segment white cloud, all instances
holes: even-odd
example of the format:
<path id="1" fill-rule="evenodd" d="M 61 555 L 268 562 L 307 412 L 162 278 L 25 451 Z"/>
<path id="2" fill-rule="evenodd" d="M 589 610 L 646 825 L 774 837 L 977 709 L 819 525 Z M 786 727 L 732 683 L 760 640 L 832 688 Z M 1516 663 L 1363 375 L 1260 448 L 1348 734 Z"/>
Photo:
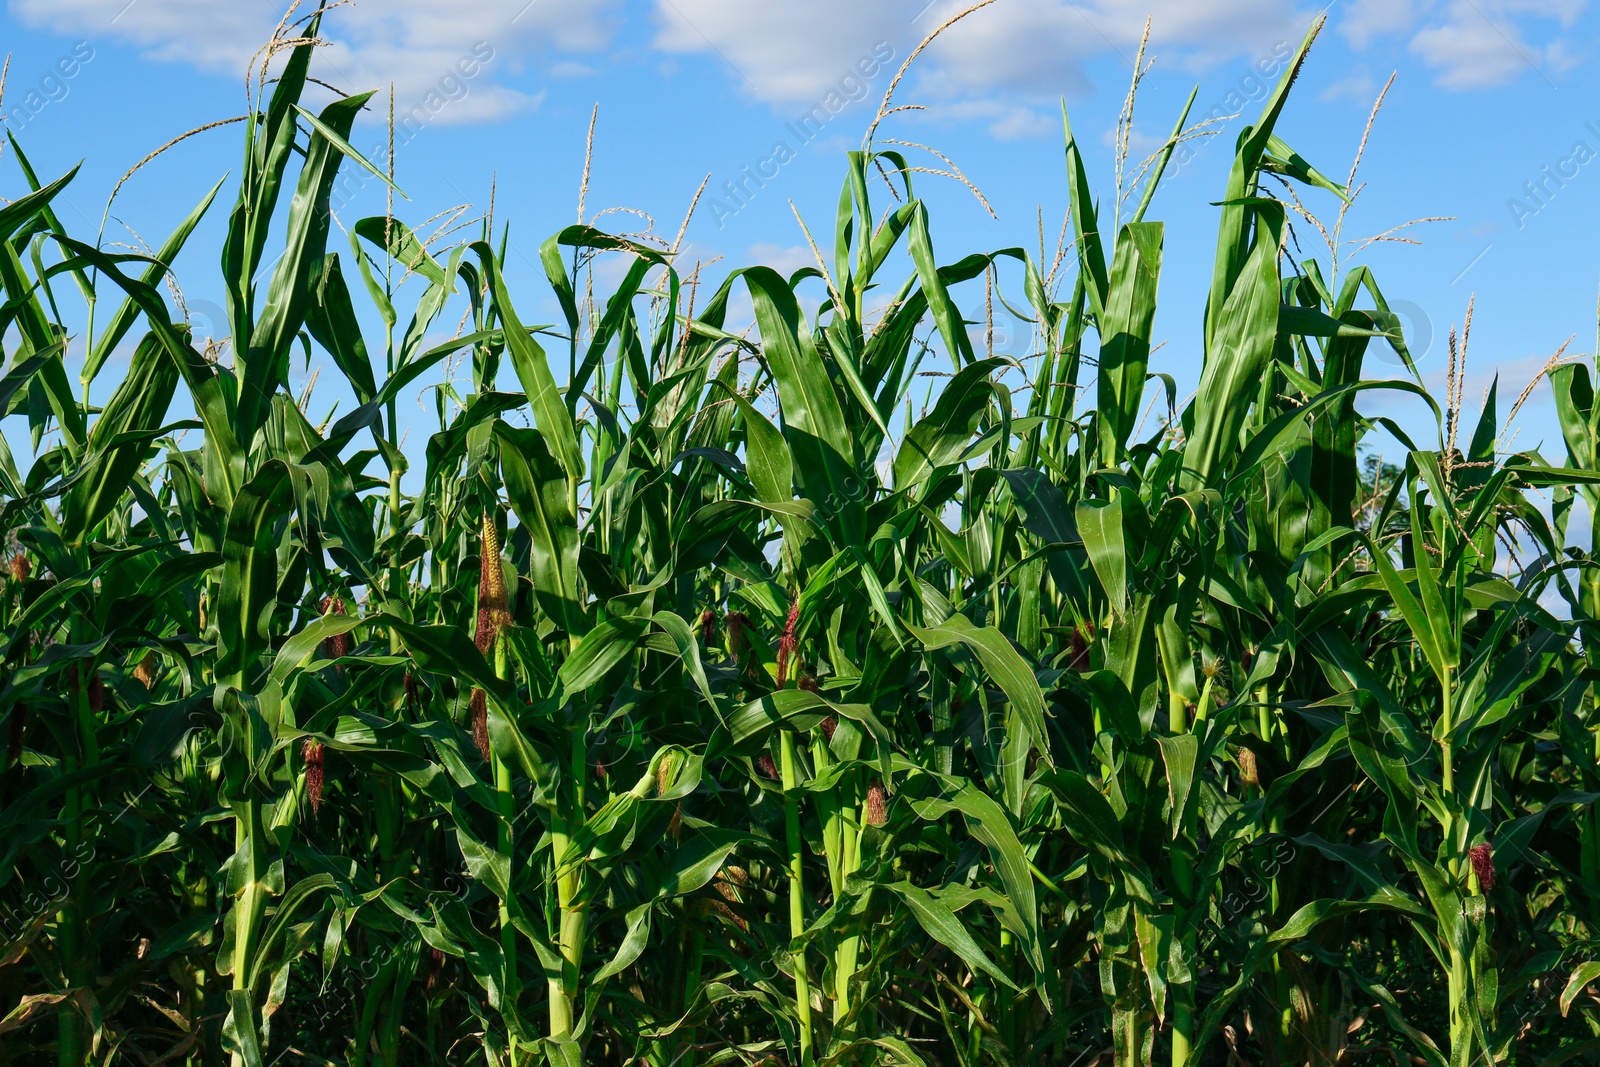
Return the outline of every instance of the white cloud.
<path id="1" fill-rule="evenodd" d="M 1000 140 L 1013 140 L 1029 138 L 1061 136 L 1062 128 L 1059 112 L 1049 113 L 1026 105 L 991 99 L 972 99 L 956 101 L 939 107 L 940 114 L 958 120 L 988 121 L 990 134 Z"/>
<path id="2" fill-rule="evenodd" d="M 1410 0 L 1347 0 L 1336 16 L 1338 29 L 1356 48 L 1366 48 L 1372 41 L 1407 33 L 1420 15 L 1419 7 L 1428 7 L 1428 0 L 1417 2 Z"/>
<path id="3" fill-rule="evenodd" d="M 1289 0 L 1000 0 L 949 27 L 927 50 L 895 95 L 895 103 L 925 105 L 939 118 L 985 123 L 998 139 L 1060 136 L 1059 97 L 1080 98 L 1094 90 L 1086 66 L 1097 55 L 1113 53 L 1131 65 L 1148 15 L 1152 21 L 1149 56 L 1159 56 L 1164 64 L 1199 71 L 1227 61 L 1280 55 L 1299 41 L 1311 16 Z M 929 32 L 969 5 L 967 0 L 826 0 L 782 7 L 743 0 L 656 0 L 657 47 L 671 52 L 698 53 L 729 68 L 730 77 L 752 96 L 782 112 L 812 107 L 824 100 L 861 57 L 892 48 L 893 56 L 869 82 L 867 102 L 879 99 L 900 64 Z"/>
<path id="4" fill-rule="evenodd" d="M 320 33 L 330 44 L 318 50 L 312 74 L 350 93 L 387 86 L 393 80 L 400 112 L 426 105 L 430 122 L 451 123 L 492 120 L 535 105 L 537 100 L 497 81 L 530 57 L 553 53 L 582 53 L 602 48 L 610 39 L 610 4 L 564 0 L 476 0 L 471 4 L 442 4 L 420 0 L 370 0 L 333 9 L 324 18 Z M 239 74 L 241 102 L 245 65 L 271 34 L 278 18 L 274 4 L 219 3 L 214 0 L 43 0 L 11 0 L 11 11 L 27 21 L 63 32 L 96 38 L 113 35 L 143 47 L 152 59 L 190 64 L 205 70 Z"/>
<path id="5" fill-rule="evenodd" d="M 1081 95 L 1090 88 L 1083 64 L 1095 54 L 1115 50 L 1131 62 L 1148 14 L 1152 17 L 1152 51 L 1171 50 L 1188 66 L 1206 66 L 1232 57 L 1266 55 L 1279 39 L 1298 40 L 1310 17 L 1285 0 L 1062 0 L 1003 0 L 968 16 L 931 46 L 918 73 L 918 90 L 946 98 L 1007 93 L 1034 100 Z M 928 32 L 968 4 L 963 0 L 883 0 L 865 5 L 857 0 L 819 0 L 803 5 L 767 5 L 745 0 L 656 0 L 657 47 L 674 52 L 705 53 L 721 59 L 756 98 L 777 105 L 813 104 L 880 41 L 891 45 L 896 66 Z"/>
<path id="6" fill-rule="evenodd" d="M 1409 40 L 1409 50 L 1435 72 L 1435 81 L 1444 88 L 1462 90 L 1495 87 L 1535 71 L 1547 77 L 1571 66 L 1575 61 L 1568 43 L 1554 29 L 1541 23 L 1555 22 L 1560 31 L 1569 29 L 1587 4 L 1583 0 L 1391 0 L 1347 0 L 1338 18 L 1338 30 L 1359 50 L 1385 41 Z M 1548 39 L 1543 45 L 1529 40 L 1529 35 L 1538 32 Z"/>
<path id="7" fill-rule="evenodd" d="M 533 62 L 546 78 L 583 77 L 600 68 L 623 14 L 647 13 L 654 25 L 653 46 L 666 62 L 707 62 L 725 68 L 729 84 L 791 118 L 822 103 L 832 95 L 865 119 L 905 57 L 930 30 L 962 8 L 969 0 L 810 0 L 802 4 L 723 0 L 359 0 L 328 13 L 315 66 L 317 76 L 350 92 L 396 84 L 397 104 L 404 113 L 428 102 L 428 122 L 490 121 L 537 105 L 538 97 L 513 89 L 509 77 Z M 1299 41 L 1317 0 L 1000 0 L 960 21 L 933 44 L 896 95 L 896 102 L 926 104 L 944 117 L 985 122 L 997 138 L 1055 135 L 1054 100 L 1090 93 L 1089 61 L 1109 55 L 1130 63 L 1148 15 L 1152 18 L 1151 52 L 1166 66 L 1198 71 L 1273 55 Z M 1341 33 L 1356 47 L 1409 38 L 1409 46 L 1449 89 L 1498 85 L 1535 66 L 1551 74 L 1574 61 L 1551 23 L 1568 28 L 1587 0 L 1346 0 L 1337 16 Z M 141 46 L 150 58 L 240 75 L 275 23 L 277 4 L 180 0 L 9 0 L 10 10 L 25 21 L 96 40 L 114 36 Z M 458 83 L 457 63 L 482 44 L 494 53 L 476 74 Z"/>
<path id="8" fill-rule="evenodd" d="M 728 66 L 730 75 L 759 100 L 775 104 L 813 104 L 838 84 L 880 41 L 893 45 L 896 65 L 905 53 L 905 27 L 916 8 L 907 0 L 867 3 L 856 0 L 811 0 L 802 4 L 770 4 L 736 0 L 657 0 L 655 16 L 658 27 L 655 46 L 670 53 L 704 53 Z M 886 81 L 876 74 L 879 93 Z"/>
<path id="9" fill-rule="evenodd" d="M 1326 101 L 1349 99 L 1362 104 L 1370 105 L 1379 90 L 1379 85 L 1368 70 L 1364 66 L 1353 70 L 1345 76 L 1332 82 L 1319 94 L 1319 98 Z"/>
<path id="10" fill-rule="evenodd" d="M 1314 7 L 1278 0 L 1100 0 L 1091 10 L 1093 19 L 1110 27 L 1109 34 L 1135 46 L 1148 14 L 1152 25 L 1151 50 L 1170 55 L 1175 51 L 1185 58 L 1190 69 L 1202 69 L 1235 58 L 1255 59 L 1271 55 L 1277 42 L 1287 41 L 1291 47 L 1299 43 L 1314 17 Z M 1069 9 L 1079 5 L 1065 4 Z"/>
<path id="11" fill-rule="evenodd" d="M 1525 72 L 1536 71 L 1548 77 L 1547 66 L 1560 69 L 1564 53 L 1559 49 L 1549 49 L 1527 42 L 1511 15 L 1522 14 L 1557 18 L 1566 26 L 1576 14 L 1576 5 L 1569 0 L 1512 0 L 1506 3 L 1481 5 L 1473 0 L 1454 0 L 1443 13 L 1443 20 L 1421 28 L 1412 40 L 1410 49 L 1436 72 L 1436 82 L 1449 89 L 1480 89 L 1506 84 Z"/>

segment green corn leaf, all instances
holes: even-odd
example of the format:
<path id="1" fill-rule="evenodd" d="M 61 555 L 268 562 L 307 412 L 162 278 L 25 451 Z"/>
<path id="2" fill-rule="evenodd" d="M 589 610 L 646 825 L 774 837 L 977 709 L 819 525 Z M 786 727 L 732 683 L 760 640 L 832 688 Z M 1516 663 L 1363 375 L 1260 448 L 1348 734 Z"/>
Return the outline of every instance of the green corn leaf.
<path id="1" fill-rule="evenodd" d="M 226 1001 L 230 1009 L 222 1025 L 222 1037 L 224 1048 L 236 1053 L 246 1067 L 264 1067 L 255 1018 L 254 991 L 249 988 L 227 990 Z"/>
<path id="2" fill-rule="evenodd" d="M 1268 205 L 1256 208 L 1259 218 L 1253 242 L 1230 289 L 1213 292 L 1213 317 L 1208 323 L 1205 358 L 1198 391 L 1184 422 L 1194 426 L 1183 450 L 1184 487 L 1214 486 L 1234 452 L 1253 397 L 1258 390 L 1275 345 L 1280 305 L 1278 263 L 1283 225 L 1282 206 Z"/>
<path id="3" fill-rule="evenodd" d="M 578 694 L 592 686 L 630 655 L 637 646 L 644 633 L 644 621 L 630 618 L 618 618 L 600 622 L 585 635 L 559 669 L 558 678 L 564 691 L 570 694 Z"/>
<path id="4" fill-rule="evenodd" d="M 897 489 L 907 489 L 922 483 L 938 469 L 957 462 L 970 446 L 980 421 L 989 408 L 993 394 L 992 375 L 1007 364 L 1003 359 L 984 359 L 963 367 L 946 385 L 933 409 L 907 432 L 894 461 L 894 478 Z"/>
<path id="5" fill-rule="evenodd" d="M 901 898 L 924 931 L 935 940 L 957 954 L 973 971 L 986 974 L 1013 990 L 1018 987 L 977 943 L 956 914 L 943 904 L 937 896 L 907 881 L 889 883 L 884 887 Z"/>
<path id="6" fill-rule="evenodd" d="M 504 339 L 518 377 L 522 384 L 537 425 L 568 478 L 575 481 L 583 475 L 584 465 L 572 416 L 558 390 L 543 349 L 523 326 L 514 309 L 494 253 L 487 244 L 480 242 L 473 246 L 479 257 L 493 297 L 495 310 L 504 326 Z"/>
<path id="7" fill-rule="evenodd" d="M 493 425 L 499 448 L 501 468 L 507 495 L 531 541 L 530 575 L 537 600 L 548 617 L 577 640 L 588 632 L 588 619 L 578 585 L 579 536 L 575 517 L 570 510 L 568 480 L 539 430 L 514 428 L 497 419 Z"/>
<path id="8" fill-rule="evenodd" d="M 1306 185 L 1321 188 L 1332 193 L 1347 202 L 1352 198 L 1349 190 L 1333 181 L 1310 164 L 1275 134 L 1268 138 L 1266 148 L 1262 155 L 1262 169 L 1296 179 Z"/>
<path id="9" fill-rule="evenodd" d="M 1073 510 L 1069 507 L 1065 493 L 1042 471 L 1024 468 L 1002 471 L 1023 514 L 1024 527 L 1047 545 L 1066 545 L 1079 544 L 1082 540 L 1076 525 Z"/>
<path id="10" fill-rule="evenodd" d="M 1567 1016 L 1572 1004 L 1588 985 L 1600 978 L 1600 961 L 1587 961 L 1574 968 L 1560 995 L 1559 1004 L 1562 1018 Z"/>
<path id="11" fill-rule="evenodd" d="M 1121 496 L 1114 490 L 1109 501 L 1080 501 L 1075 510 L 1076 526 L 1080 533 L 1091 564 L 1105 591 L 1113 611 L 1121 615 L 1129 605 L 1127 586 L 1127 555 L 1124 539 Z"/>
<path id="12" fill-rule="evenodd" d="M 951 789 L 948 782 L 946 797 L 911 802 L 911 806 L 922 818 L 932 820 L 953 812 L 961 815 L 969 833 L 985 845 L 1000 877 L 1003 894 L 1015 909 L 1028 932 L 1020 939 L 1037 974 L 1044 971 L 1033 877 L 1020 842 L 1006 813 L 994 799 L 980 792 L 968 782 Z M 1040 987 L 1040 997 L 1048 1008 L 1049 1000 L 1046 991 Z"/>
<path id="13" fill-rule="evenodd" d="M 81 543 L 118 504 L 134 472 L 140 467 L 149 448 L 148 435 L 161 428 L 176 389 L 178 373 L 171 361 L 165 358 L 160 341 L 151 334 L 142 341 L 134 353 L 127 378 L 117 389 L 87 437 L 86 474 L 73 486 L 62 502 L 62 536 L 71 543 Z"/>
<path id="14" fill-rule="evenodd" d="M 782 435 L 735 387 L 727 385 L 719 380 L 716 384 L 728 395 L 740 412 L 746 436 L 746 470 L 760 499 L 769 504 L 787 503 L 793 500 L 793 463 L 789 448 Z"/>
<path id="15" fill-rule="evenodd" d="M 47 207 L 53 200 L 74 178 L 81 166 L 81 162 L 63 176 L 50 183 L 0 207 L 0 241 L 8 241 L 14 233 Z"/>
<path id="16" fill-rule="evenodd" d="M 314 294 L 307 311 L 306 322 L 309 332 L 331 356 L 352 387 L 360 403 L 368 403 L 376 399 L 378 393 L 367 349 L 337 254 L 330 253 L 313 268 L 309 284 Z"/>
<path id="17" fill-rule="evenodd" d="M 839 398 L 816 348 L 801 335 L 798 306 L 790 289 L 777 273 L 767 268 L 751 268 L 740 274 L 750 291 L 765 357 L 778 391 L 785 437 L 811 499 L 828 501 L 839 517 L 846 542 L 858 540 L 860 501 L 853 474 L 854 439 L 845 424 Z"/>
<path id="18" fill-rule="evenodd" d="M 217 675 L 239 686 L 259 655 L 266 650 L 270 637 L 269 616 L 275 606 L 278 587 L 278 527 L 292 498 L 289 467 L 280 460 L 269 460 L 239 491 L 228 513 L 226 536 L 222 546 L 223 569 L 217 613 L 218 625 Z"/>
<path id="19" fill-rule="evenodd" d="M 1081 277 L 1084 281 L 1090 309 L 1097 323 L 1103 321 L 1109 284 L 1103 241 L 1098 227 L 1097 210 L 1079 148 L 1073 135 L 1063 101 L 1062 109 L 1070 210 Z"/>
<path id="20" fill-rule="evenodd" d="M 965 323 L 949 292 L 944 278 L 935 261 L 925 205 L 918 202 L 908 225 L 908 250 L 914 262 L 923 293 L 953 363 L 959 368 L 964 368 L 976 361 Z"/>
<path id="21" fill-rule="evenodd" d="M 1125 452 L 1142 404 L 1162 255 L 1163 224 L 1141 222 L 1124 225 L 1117 241 L 1104 308 L 1097 321 L 1101 340 L 1097 381 L 1097 425 L 1100 445 L 1099 460 L 1102 467 L 1115 466 Z"/>
<path id="22" fill-rule="evenodd" d="M 1165 768 L 1172 838 L 1177 840 L 1188 820 L 1200 751 L 1200 739 L 1192 733 L 1157 738 Z"/>
<path id="23" fill-rule="evenodd" d="M 725 719 L 722 703 L 710 684 L 695 636 L 685 620 L 672 612 L 658 611 L 651 620 L 672 638 L 680 657 L 702 696 L 720 721 Z"/>
<path id="24" fill-rule="evenodd" d="M 347 141 L 348 128 L 342 130 L 332 125 L 324 118 L 313 114 L 295 103 L 292 109 L 320 135 L 346 156 L 379 179 L 405 199 L 410 199 L 389 177 L 386 173 L 370 161 Z"/>
<path id="25" fill-rule="evenodd" d="M 236 416 L 237 435 L 241 441 L 250 441 L 266 417 L 270 397 L 286 383 L 291 344 L 303 327 L 310 298 L 310 279 L 314 266 L 322 262 L 331 220 L 329 197 L 343 153 L 320 133 L 313 135 L 286 222 L 284 249 L 275 266 L 264 306 L 248 332 L 235 339 L 240 345 L 240 387 Z M 371 93 L 340 99 L 323 110 L 321 121 L 344 137 Z"/>
<path id="26" fill-rule="evenodd" d="M 650 918 L 656 902 L 652 900 L 637 905 L 627 911 L 624 917 L 625 933 L 612 958 L 593 975 L 591 981 L 597 984 L 631 967 L 648 946 L 652 927 Z"/>
<path id="27" fill-rule="evenodd" d="M 87 383 L 94 381 L 109 356 L 131 328 L 141 309 L 131 296 L 126 295 L 96 339 L 80 374 L 80 381 Z M 153 287 L 158 285 L 209 208 L 226 178 L 219 181 L 169 236 L 156 253 L 153 262 L 139 279 L 144 286 Z"/>
<path id="28" fill-rule="evenodd" d="M 1007 637 L 994 627 L 976 627 L 963 615 L 954 615 L 936 626 L 923 628 L 907 625 L 907 629 L 929 650 L 961 645 L 973 650 L 990 677 L 1002 689 L 1017 711 L 1046 763 L 1052 764 L 1048 749 L 1044 697 L 1035 674 Z"/>

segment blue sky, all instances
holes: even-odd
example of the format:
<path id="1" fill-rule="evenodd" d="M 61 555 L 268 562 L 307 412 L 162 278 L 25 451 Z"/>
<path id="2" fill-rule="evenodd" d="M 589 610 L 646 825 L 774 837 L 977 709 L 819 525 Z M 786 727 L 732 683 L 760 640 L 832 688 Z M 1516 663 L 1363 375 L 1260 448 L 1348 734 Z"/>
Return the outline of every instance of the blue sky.
<path id="1" fill-rule="evenodd" d="M 481 214 L 496 186 L 495 219 L 511 223 L 510 277 L 548 322 L 555 315 L 534 265 L 542 238 L 575 220 L 590 110 L 599 103 L 586 213 L 625 207 L 653 215 L 655 231 L 671 241 L 702 178 L 711 182 L 685 234 L 684 258 L 721 259 L 709 272 L 757 261 L 790 270 L 811 260 L 789 202 L 826 243 L 842 175 L 842 152 L 857 145 L 894 70 L 930 29 L 962 6 L 938 0 L 818 0 L 797 6 L 738 0 L 486 0 L 476 3 L 361 0 L 328 14 L 314 74 L 349 92 L 393 84 L 405 131 L 397 155 L 398 215 L 415 224 L 457 204 Z M 1278 131 L 1331 177 L 1345 178 L 1374 98 L 1392 71 L 1398 75 L 1372 133 L 1358 179 L 1369 183 L 1346 220 L 1345 239 L 1377 234 L 1414 218 L 1453 216 L 1400 232 L 1423 243 L 1345 247 L 1346 265 L 1365 261 L 1409 319 L 1429 382 L 1443 380 L 1447 331 L 1477 293 L 1468 396 L 1473 405 L 1496 369 L 1512 397 L 1569 336 L 1574 354 L 1592 352 L 1600 258 L 1594 224 L 1600 201 L 1600 91 L 1595 15 L 1582 0 L 1338 0 Z M 1296 45 L 1318 9 L 1274 0 L 999 0 L 953 27 L 912 66 L 895 99 L 926 108 L 891 116 L 878 135 L 930 144 L 953 159 L 990 200 L 996 221 L 956 182 L 919 174 L 940 260 L 1012 245 L 1038 246 L 1038 210 L 1053 249 L 1066 201 L 1059 108 L 1064 97 L 1105 211 L 1113 194 L 1113 133 L 1146 14 L 1152 16 L 1152 67 L 1139 96 L 1133 151 L 1136 159 L 1165 136 L 1190 88 L 1199 85 L 1195 115 L 1231 115 L 1161 189 L 1151 215 L 1168 223 L 1154 364 L 1188 389 L 1198 377 L 1200 318 L 1233 133 L 1259 110 L 1276 58 Z M 8 0 L 0 49 L 11 54 L 5 120 L 44 175 L 86 161 L 60 212 L 70 229 L 93 234 L 115 181 L 147 152 L 189 129 L 244 112 L 246 64 L 282 14 L 274 0 Z M 156 243 L 239 158 L 239 125 L 189 138 L 131 178 L 118 197 L 105 240 Z M 176 264 L 190 308 L 200 318 L 222 303 L 215 267 L 230 192 Z M 1551 404 L 1538 395 L 1524 409 L 1515 446 L 1559 451 Z M 779 140 L 795 151 L 761 187 L 736 201 L 725 185 L 772 161 Z M 385 209 L 382 185 L 367 181 L 340 213 L 345 224 Z M 1415 403 L 1376 397 L 1362 404 L 1426 433 Z M 352 138 L 363 149 L 381 146 L 385 123 L 375 110 Z M 0 195 L 16 197 L 23 184 L 8 150 L 0 160 Z M 790 124 L 842 102 L 805 145 Z M 1317 231 L 1302 221 L 1295 230 L 1303 252 L 1328 260 Z M 626 231 L 643 225 L 640 216 L 613 212 L 597 224 Z M 1015 329 L 998 344 L 1019 357 L 1029 351 L 1027 333 Z M 1308 193 L 1307 207 L 1332 219 L 1333 197 Z M 981 287 L 962 297 L 969 316 L 982 317 Z M 1400 368 L 1373 360 L 1369 372 L 1387 376 Z"/>

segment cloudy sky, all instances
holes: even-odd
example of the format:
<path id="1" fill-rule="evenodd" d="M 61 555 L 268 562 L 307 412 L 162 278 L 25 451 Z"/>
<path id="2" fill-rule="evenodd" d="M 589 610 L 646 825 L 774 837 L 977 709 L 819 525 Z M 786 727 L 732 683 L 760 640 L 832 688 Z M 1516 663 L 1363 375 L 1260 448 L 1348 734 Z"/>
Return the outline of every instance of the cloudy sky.
<path id="1" fill-rule="evenodd" d="M 963 5 L 942 0 L 809 0 L 803 5 L 724 0 L 354 0 L 327 14 L 314 75 L 344 92 L 392 86 L 401 123 L 398 214 L 416 224 L 458 204 L 482 213 L 495 187 L 495 219 L 511 222 L 511 269 L 533 288 L 538 241 L 575 218 L 591 108 L 600 105 L 586 215 L 617 207 L 647 213 L 670 239 L 702 178 L 711 181 L 686 234 L 686 255 L 795 268 L 810 259 L 789 202 L 824 236 L 837 201 L 843 151 L 856 146 L 895 70 L 924 36 Z M 1575 352 L 1592 350 L 1600 249 L 1594 238 L 1600 195 L 1599 21 L 1583 0 L 1337 0 L 1278 132 L 1322 170 L 1345 177 L 1375 96 L 1392 72 L 1398 75 L 1367 147 L 1360 177 L 1369 182 L 1341 235 L 1349 242 L 1421 217 L 1451 217 L 1402 231 L 1422 244 L 1345 245 L 1346 264 L 1371 262 L 1388 296 L 1409 316 L 1428 376 L 1443 377 L 1446 332 L 1476 292 L 1473 392 L 1498 368 L 1513 394 L 1568 336 Z M 1278 0 L 999 0 L 949 29 L 906 74 L 895 101 L 923 107 L 891 116 L 878 135 L 933 145 L 986 193 L 997 220 L 956 182 L 920 175 L 941 260 L 1014 244 L 1037 248 L 1040 212 L 1052 248 L 1065 205 L 1060 118 L 1063 100 L 1087 150 L 1102 205 L 1114 199 L 1113 130 L 1147 16 L 1155 64 L 1140 93 L 1133 152 L 1160 143 L 1190 90 L 1222 136 L 1195 142 L 1152 212 L 1169 223 L 1156 364 L 1186 385 L 1197 379 L 1200 314 L 1231 143 L 1319 9 Z M 151 149 L 189 129 L 244 112 L 247 68 L 284 12 L 273 0 L 8 0 L 0 24 L 10 61 L 5 120 L 41 172 L 55 175 L 86 158 L 63 212 L 69 226 L 93 233 L 116 178 Z M 222 174 L 238 166 L 238 125 L 193 137 L 136 175 L 119 196 L 106 240 L 157 242 Z M 221 304 L 214 268 L 224 216 L 219 207 L 178 264 L 192 308 Z M 1528 406 L 1518 447 L 1557 441 L 1548 403 Z M 344 221 L 384 210 L 380 184 L 353 185 Z M 386 96 L 355 134 L 358 147 L 380 149 Z M 23 186 L 9 150 L 0 161 L 0 195 L 14 197 Z M 1295 231 L 1302 253 L 1328 259 L 1321 235 L 1304 223 Z M 623 231 L 646 225 L 643 215 L 612 211 L 599 224 Z M 1332 217 L 1331 197 L 1310 195 L 1306 207 Z M 1026 354 L 1024 330 L 999 342 Z"/>

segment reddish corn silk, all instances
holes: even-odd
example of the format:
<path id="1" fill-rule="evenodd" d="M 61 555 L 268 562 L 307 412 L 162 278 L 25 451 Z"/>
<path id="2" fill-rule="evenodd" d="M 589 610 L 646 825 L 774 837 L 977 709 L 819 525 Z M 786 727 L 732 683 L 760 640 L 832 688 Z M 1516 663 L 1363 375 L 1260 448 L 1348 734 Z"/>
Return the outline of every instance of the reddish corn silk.
<path id="1" fill-rule="evenodd" d="M 28 710 L 26 705 L 19 703 L 14 705 L 9 717 L 8 736 L 8 765 L 15 765 L 22 755 L 26 729 L 28 722 Z"/>
<path id="2" fill-rule="evenodd" d="M 31 575 L 31 563 L 23 553 L 19 551 L 12 556 L 9 565 L 12 578 L 18 582 L 26 582 Z"/>
<path id="3" fill-rule="evenodd" d="M 666 831 L 674 840 L 678 840 L 681 836 L 683 809 L 683 803 L 681 800 L 676 803 Z"/>
<path id="4" fill-rule="evenodd" d="M 133 673 L 136 680 L 140 682 L 147 690 L 152 690 L 156 681 L 156 671 L 159 659 L 153 651 L 148 653 L 136 666 Z"/>
<path id="5" fill-rule="evenodd" d="M 835 716 L 829 715 L 819 725 L 826 741 L 831 742 L 838 726 L 837 719 Z"/>
<path id="6" fill-rule="evenodd" d="M 865 809 L 866 820 L 869 825 L 876 826 L 884 826 L 887 822 L 887 807 L 888 797 L 886 788 L 881 780 L 874 780 L 867 790 Z"/>
<path id="7" fill-rule="evenodd" d="M 480 577 L 475 642 L 480 652 L 487 656 L 511 620 L 500 552 L 498 533 L 492 512 L 485 512 L 481 523 L 480 556 Z M 474 689 L 471 698 L 471 725 L 474 742 L 484 759 L 489 761 L 491 753 L 487 722 L 486 694 L 480 689 Z"/>
<path id="8" fill-rule="evenodd" d="M 87 687 L 86 696 L 91 713 L 98 714 L 103 710 L 104 702 L 104 686 L 97 673 L 91 673 Z"/>
<path id="9" fill-rule="evenodd" d="M 1480 843 L 1469 848 L 1469 858 L 1481 890 L 1486 893 L 1495 886 L 1495 869 L 1492 856 L 1492 846 L 1487 843 Z"/>
<path id="10" fill-rule="evenodd" d="M 1069 644 L 1071 655 L 1069 666 L 1075 670 L 1084 670 L 1089 668 L 1090 662 L 1088 651 L 1089 641 L 1094 636 L 1095 630 L 1093 622 L 1086 622 L 1082 627 L 1074 625 Z"/>
<path id="11" fill-rule="evenodd" d="M 743 903 L 737 887 L 748 885 L 748 874 L 743 869 L 735 867 L 727 867 L 714 878 L 711 886 L 719 896 L 708 901 L 711 910 L 717 912 L 747 933 L 749 929 L 749 923 L 736 912 L 731 905 Z"/>
<path id="12" fill-rule="evenodd" d="M 337 659 L 348 655 L 351 647 L 349 633 L 341 633 L 326 638 L 322 643 L 322 653 L 325 658 Z M 347 614 L 345 603 L 341 597 L 329 596 L 323 599 L 321 606 L 323 617 Z"/>
<path id="13" fill-rule="evenodd" d="M 482 689 L 474 689 L 471 698 L 471 726 L 474 743 L 485 761 L 491 758 L 487 719 L 486 695 Z"/>
<path id="14" fill-rule="evenodd" d="M 443 968 L 445 960 L 445 954 L 441 949 L 431 948 L 429 952 L 428 961 L 426 966 L 425 991 L 428 995 L 432 994 L 437 987 Z"/>
<path id="15" fill-rule="evenodd" d="M 797 688 L 801 690 L 813 693 L 819 693 L 819 686 L 815 677 L 807 674 L 800 677 L 797 681 Z"/>
<path id="16" fill-rule="evenodd" d="M 1245 785 L 1254 787 L 1259 784 L 1259 774 L 1256 756 L 1252 749 L 1241 747 L 1238 751 L 1236 758 L 1241 780 Z"/>
<path id="17" fill-rule="evenodd" d="M 707 609 L 700 615 L 700 626 L 702 643 L 708 648 L 716 638 L 716 616 L 714 611 Z"/>
<path id="18" fill-rule="evenodd" d="M 418 699 L 417 681 L 414 672 L 406 671 L 403 676 L 403 689 L 405 701 L 408 708 L 413 710 L 417 707 Z"/>
<path id="19" fill-rule="evenodd" d="M 324 746 L 316 738 L 306 737 L 302 744 L 302 755 L 305 767 L 305 776 L 307 796 L 312 806 L 314 815 L 319 812 L 324 793 L 325 781 Z"/>
<path id="20" fill-rule="evenodd" d="M 497 529 L 492 514 L 486 512 L 482 520 L 477 625 L 475 640 L 480 652 L 487 656 L 502 632 L 511 622 Z"/>
<path id="21" fill-rule="evenodd" d="M 797 597 L 792 603 L 786 620 L 785 627 L 779 646 L 777 658 L 777 686 L 782 689 L 786 683 L 790 660 L 797 648 L 797 640 L 795 634 L 798 619 L 799 605 Z"/>
<path id="22" fill-rule="evenodd" d="M 765 777 L 771 780 L 776 780 L 780 777 L 773 760 L 770 754 L 762 753 L 757 760 L 757 766 L 761 774 Z"/>

